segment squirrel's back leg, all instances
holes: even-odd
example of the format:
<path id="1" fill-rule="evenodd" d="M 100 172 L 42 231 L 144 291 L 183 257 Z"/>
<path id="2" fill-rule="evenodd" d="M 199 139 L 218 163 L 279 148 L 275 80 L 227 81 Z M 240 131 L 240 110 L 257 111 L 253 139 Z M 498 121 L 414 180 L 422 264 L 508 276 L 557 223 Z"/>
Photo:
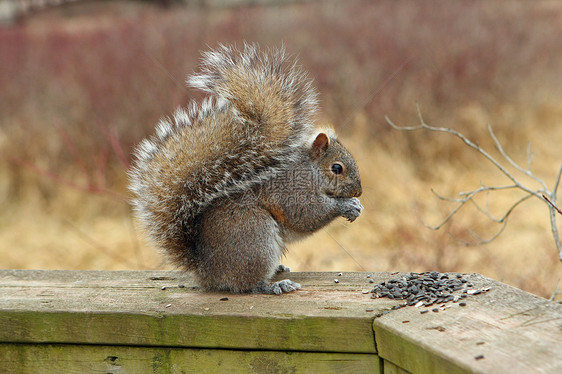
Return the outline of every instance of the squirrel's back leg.
<path id="1" fill-rule="evenodd" d="M 277 223 L 272 216 L 255 201 L 244 202 L 235 198 L 231 199 L 225 198 L 219 200 L 202 215 L 200 225 L 200 233 L 197 240 L 198 264 L 196 275 L 203 289 L 210 290 L 236 292 L 248 292 L 276 294 L 293 291 L 300 288 L 299 284 L 286 279 L 269 285 L 269 281 L 280 269 L 279 262 L 284 246 Z"/>

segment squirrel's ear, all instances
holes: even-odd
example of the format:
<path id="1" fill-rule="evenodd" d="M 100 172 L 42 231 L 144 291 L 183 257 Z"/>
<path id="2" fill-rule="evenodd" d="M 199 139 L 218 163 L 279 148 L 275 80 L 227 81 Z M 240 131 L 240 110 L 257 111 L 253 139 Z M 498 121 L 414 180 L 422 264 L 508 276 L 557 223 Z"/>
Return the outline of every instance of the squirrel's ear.
<path id="1" fill-rule="evenodd" d="M 328 135 L 325 133 L 319 133 L 316 137 L 312 144 L 311 153 L 312 151 L 312 158 L 315 160 L 322 156 L 327 150 L 329 146 L 330 141 Z"/>

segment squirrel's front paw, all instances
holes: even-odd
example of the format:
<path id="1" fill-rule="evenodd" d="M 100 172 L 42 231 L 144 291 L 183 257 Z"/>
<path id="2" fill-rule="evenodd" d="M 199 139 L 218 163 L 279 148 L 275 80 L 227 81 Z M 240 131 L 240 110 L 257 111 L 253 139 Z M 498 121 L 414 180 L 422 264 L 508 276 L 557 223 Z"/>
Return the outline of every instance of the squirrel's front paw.
<path id="1" fill-rule="evenodd" d="M 351 198 L 349 199 L 345 199 L 344 201 L 343 212 L 342 216 L 348 220 L 349 222 L 353 222 L 355 219 L 359 217 L 361 213 L 363 208 L 358 198 Z"/>

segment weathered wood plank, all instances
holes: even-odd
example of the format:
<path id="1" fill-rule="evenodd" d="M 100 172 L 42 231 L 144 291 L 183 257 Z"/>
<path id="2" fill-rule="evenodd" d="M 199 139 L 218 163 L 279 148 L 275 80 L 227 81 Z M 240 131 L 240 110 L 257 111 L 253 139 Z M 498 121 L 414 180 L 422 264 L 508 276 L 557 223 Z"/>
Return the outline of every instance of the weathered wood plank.
<path id="1" fill-rule="evenodd" d="M 249 351 L 198 349 L 83 345 L 29 344 L 0 344 L 0 373 L 12 373 L 16 367 L 18 372 L 23 374 L 50 373 L 80 374 L 85 373 L 133 373 L 137 374 L 182 373 L 350 373 L 379 373 L 379 358 L 373 354 L 324 353 L 262 351 Z"/>
<path id="2" fill-rule="evenodd" d="M 0 271 L 0 342 L 17 343 L 58 343 L 248 349 L 331 352 L 375 353 L 374 335 L 371 327 L 374 315 L 388 307 L 382 302 L 377 306 L 365 295 L 360 292 L 362 282 L 367 290 L 369 282 L 364 274 L 349 273 L 339 277 L 340 283 L 336 285 L 332 280 L 338 275 L 326 273 L 291 274 L 291 278 L 303 284 L 303 290 L 287 295 L 236 295 L 199 292 L 190 277 L 183 273 L 170 271 L 140 272 L 24 271 Z M 228 297 L 228 301 L 220 301 L 224 297 Z M 186 288 L 177 288 L 182 283 Z"/>
<path id="3" fill-rule="evenodd" d="M 409 307 L 393 311 L 374 320 L 374 327 L 378 351 L 381 357 L 412 373 L 466 373 L 470 372 L 489 373 L 562 373 L 562 307 L 557 304 L 479 275 L 471 275 L 471 281 L 475 288 L 493 287 L 488 293 L 468 297 L 464 308 L 455 303 L 451 308 L 435 313 L 420 314 L 420 309 Z"/>
<path id="4" fill-rule="evenodd" d="M 407 371 L 397 366 L 386 360 L 382 360 L 382 367 L 380 370 L 385 374 L 412 374 Z"/>
<path id="5" fill-rule="evenodd" d="M 190 277 L 183 273 L 163 271 L 135 272 L 29 271 L 1 270 L 0 275 L 0 352 L 25 366 L 35 353 L 24 353 L 52 346 L 60 350 L 76 347 L 106 347 L 110 350 L 124 348 L 136 350 L 129 357 L 166 357 L 173 351 L 174 362 L 195 353 L 179 353 L 180 351 L 207 352 L 214 361 L 221 362 L 221 352 L 265 352 L 290 365 L 284 355 L 326 352 L 337 356 L 351 354 L 357 358 L 366 353 L 376 360 L 379 354 L 387 371 L 421 373 L 491 372 L 496 373 L 562 373 L 562 306 L 479 275 L 467 276 L 475 287 L 493 287 L 488 293 L 469 297 L 465 308 L 453 303 L 451 308 L 435 313 L 420 314 L 420 309 L 412 307 L 391 310 L 399 301 L 372 298 L 361 291 L 373 289 L 365 273 L 292 273 L 290 278 L 303 284 L 303 290 L 287 295 L 235 295 L 200 292 Z M 399 274 L 373 273 L 372 278 L 376 283 L 393 278 Z"/>

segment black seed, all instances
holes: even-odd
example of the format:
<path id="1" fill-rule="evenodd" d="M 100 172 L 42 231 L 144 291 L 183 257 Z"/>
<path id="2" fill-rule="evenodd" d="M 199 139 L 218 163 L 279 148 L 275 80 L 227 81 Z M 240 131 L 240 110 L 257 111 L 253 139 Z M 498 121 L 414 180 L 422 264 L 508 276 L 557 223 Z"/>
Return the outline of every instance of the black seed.
<path id="1" fill-rule="evenodd" d="M 478 355 L 473 358 L 476 360 L 484 359 L 484 355 L 480 354 L 482 355 Z"/>
<path id="2" fill-rule="evenodd" d="M 425 309 L 427 310 L 424 310 L 420 311 L 420 314 L 424 314 L 429 312 L 429 310 Z"/>
<path id="3" fill-rule="evenodd" d="M 440 310 L 438 308 L 434 308 L 433 307 L 432 312 L 437 312 Z"/>
<path id="4" fill-rule="evenodd" d="M 466 306 L 467 304 L 465 302 L 461 302 L 458 304 L 462 307 Z"/>
<path id="5" fill-rule="evenodd" d="M 228 301 L 229 300 L 228 297 L 224 297 L 219 299 L 221 301 Z"/>
<path id="6" fill-rule="evenodd" d="M 378 297 L 387 297 L 391 299 L 408 300 L 404 305 L 414 305 L 421 301 L 426 307 L 436 303 L 443 304 L 452 301 L 457 302 L 463 297 L 467 297 L 467 289 L 462 284 L 473 285 L 464 278 L 462 274 L 455 274 L 433 272 L 416 273 L 412 272 L 407 275 L 403 275 L 397 278 L 387 280 L 376 285 L 371 292 L 376 293 Z M 462 295 L 454 295 L 455 291 L 462 291 Z M 481 292 L 485 290 L 477 290 Z"/>

